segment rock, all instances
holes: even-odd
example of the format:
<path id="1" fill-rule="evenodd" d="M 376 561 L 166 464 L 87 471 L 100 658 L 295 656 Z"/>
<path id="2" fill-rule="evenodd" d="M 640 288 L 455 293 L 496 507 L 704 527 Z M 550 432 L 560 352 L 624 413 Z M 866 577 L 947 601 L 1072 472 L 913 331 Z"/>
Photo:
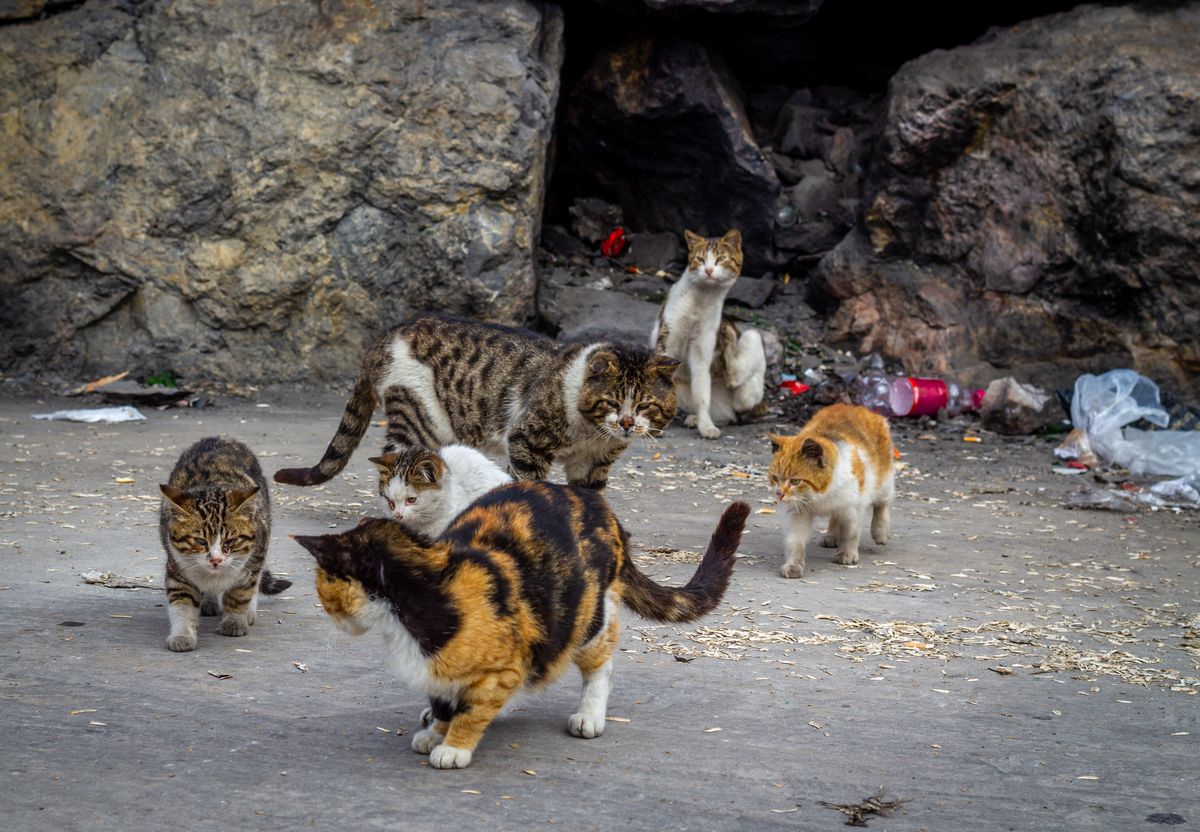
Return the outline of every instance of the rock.
<path id="1" fill-rule="evenodd" d="M 659 305 L 664 301 L 671 285 L 665 278 L 646 276 L 637 276 L 623 282 L 617 287 L 622 293 Z"/>
<path id="2" fill-rule="evenodd" d="M 626 256 L 622 260 L 637 266 L 640 271 L 652 273 L 674 266 L 684 267 L 686 254 L 679 234 L 667 232 L 656 233 L 650 232 L 641 232 L 628 235 L 629 245 Z"/>
<path id="3" fill-rule="evenodd" d="M 574 193 L 596 193 L 621 205 L 628 224 L 640 230 L 680 233 L 686 228 L 711 237 L 736 227 L 742 231 L 748 271 L 764 271 L 772 258 L 773 207 L 779 187 L 774 171 L 753 139 L 737 87 L 719 53 L 678 37 L 641 35 L 602 52 L 570 93 L 561 135 L 561 166 L 555 177 L 574 184 Z"/>
<path id="4" fill-rule="evenodd" d="M 825 158 L 830 168 L 840 176 L 845 177 L 853 174 L 858 148 L 858 144 L 854 131 L 848 127 L 839 127 L 835 132 L 829 144 L 828 151 Z"/>
<path id="5" fill-rule="evenodd" d="M 803 159 L 816 159 L 824 157 L 829 140 L 829 132 L 825 127 L 825 119 L 828 112 L 823 109 L 789 102 L 781 111 L 776 136 L 777 145 L 784 154 Z"/>
<path id="6" fill-rule="evenodd" d="M 1019 435 L 1030 435 L 1062 419 L 1062 412 L 1055 397 L 1032 385 L 1025 385 L 1010 377 L 993 380 L 987 387 L 980 410 L 981 423 L 985 428 L 1002 434 Z"/>
<path id="7" fill-rule="evenodd" d="M 492 320 L 524 322 L 534 311 L 533 245 L 537 235 L 562 50 L 562 14 L 557 6 L 521 0 L 403 0 L 385 4 L 285 1 L 135 3 L 88 0 L 27 23 L 0 27 L 0 327 L 0 365 L 14 371 L 36 366 L 89 377 L 117 370 L 152 371 L 168 366 L 192 379 L 215 377 L 245 381 L 347 380 L 357 371 L 362 340 L 417 308 L 437 308 Z"/>
<path id="8" fill-rule="evenodd" d="M 568 210 L 571 220 L 571 228 L 575 235 L 582 240 L 597 246 L 605 240 L 617 227 L 622 225 L 624 221 L 621 208 L 603 200 L 589 197 L 575 200 Z"/>
<path id="9" fill-rule="evenodd" d="M 801 163 L 802 179 L 788 191 L 788 201 L 796 210 L 801 222 L 812 222 L 839 216 L 839 203 L 845 192 L 821 160 L 814 160 Z"/>
<path id="10" fill-rule="evenodd" d="M 799 223 L 777 231 L 775 237 L 776 247 L 782 251 L 812 254 L 827 252 L 834 248 L 846 235 L 846 226 L 829 222 L 818 221 L 814 222 Z"/>
<path id="11" fill-rule="evenodd" d="M 554 225 L 546 225 L 542 227 L 541 238 L 541 245 L 547 251 L 560 257 L 567 258 L 588 256 L 592 251 L 583 242 L 562 226 Z"/>
<path id="12" fill-rule="evenodd" d="M 659 305 L 639 300 L 622 293 L 581 287 L 568 286 L 555 293 L 553 297 L 543 302 L 542 319 L 558 329 L 557 339 L 572 342 L 615 341 L 647 345 L 658 314 Z"/>
<path id="13" fill-rule="evenodd" d="M 741 276 L 733 283 L 726 297 L 727 302 L 754 309 L 764 306 L 771 298 L 774 293 L 777 284 L 774 280 Z"/>
<path id="14" fill-rule="evenodd" d="M 633 2 L 638 2 L 647 9 L 654 12 L 687 11 L 691 10 L 726 14 L 739 14 L 746 13 L 769 16 L 786 20 L 790 23 L 802 23 L 812 18 L 820 8 L 824 0 L 624 0 L 618 3 L 613 0 L 600 0 L 600 2 L 627 8 Z"/>
<path id="15" fill-rule="evenodd" d="M 903 66 L 889 85 L 880 151 L 867 175 L 860 242 L 837 248 L 822 261 L 820 281 L 834 307 L 829 336 L 862 352 L 889 344 L 888 355 L 934 370 L 973 365 L 986 378 L 1018 371 L 1022 377 L 1048 387 L 1067 386 L 1080 373 L 1127 366 L 1200 395 L 1200 291 L 1195 254 L 1200 248 L 1200 198 L 1195 161 L 1200 155 L 1200 75 L 1195 70 L 1200 4 L 1166 8 L 1085 6 L 992 32 L 974 45 L 930 53 Z"/>

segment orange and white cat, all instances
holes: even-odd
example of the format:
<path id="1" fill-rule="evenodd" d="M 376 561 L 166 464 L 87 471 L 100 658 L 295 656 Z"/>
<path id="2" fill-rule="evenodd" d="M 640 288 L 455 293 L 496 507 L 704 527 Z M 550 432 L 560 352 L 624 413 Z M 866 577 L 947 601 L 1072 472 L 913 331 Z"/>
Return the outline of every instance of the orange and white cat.
<path id="1" fill-rule="evenodd" d="M 894 496 L 893 447 L 886 419 L 861 406 L 835 404 L 818 411 L 796 436 L 769 435 L 774 451 L 768 477 L 777 499 L 786 506 L 784 538 L 785 559 L 780 572 L 786 578 L 803 577 L 807 543 L 816 517 L 829 517 L 829 524 L 822 545 L 837 548 L 837 562 L 848 566 L 859 562 L 859 539 L 867 511 L 871 510 L 871 535 L 876 544 L 885 545 L 890 537 L 890 514 Z"/>

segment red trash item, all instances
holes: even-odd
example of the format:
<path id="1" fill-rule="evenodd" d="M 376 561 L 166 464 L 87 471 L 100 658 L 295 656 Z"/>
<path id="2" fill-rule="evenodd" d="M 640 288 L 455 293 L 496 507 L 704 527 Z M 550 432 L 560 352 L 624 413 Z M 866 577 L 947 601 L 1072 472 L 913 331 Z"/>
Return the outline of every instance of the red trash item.
<path id="1" fill-rule="evenodd" d="M 625 238 L 625 233 L 623 227 L 616 227 L 605 240 L 601 245 L 601 251 L 604 256 L 611 257 L 616 257 L 625 249 L 627 242 Z"/>
<path id="2" fill-rule="evenodd" d="M 789 390 L 791 395 L 793 397 L 801 394 L 809 390 L 810 386 L 799 382 L 795 380 L 781 381 L 780 388 Z"/>
<path id="3" fill-rule="evenodd" d="M 1070 460 L 1065 463 L 1068 468 L 1079 470 L 1088 470 L 1088 466 L 1080 461 L 1074 460 Z"/>

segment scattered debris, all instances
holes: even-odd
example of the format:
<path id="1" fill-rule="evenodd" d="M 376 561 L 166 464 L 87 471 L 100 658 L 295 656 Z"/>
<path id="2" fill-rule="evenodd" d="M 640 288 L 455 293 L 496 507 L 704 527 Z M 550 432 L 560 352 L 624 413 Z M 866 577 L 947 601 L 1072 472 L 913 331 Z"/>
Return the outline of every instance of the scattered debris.
<path id="1" fill-rule="evenodd" d="M 845 825 L 860 827 L 866 827 L 870 815 L 889 816 L 897 809 L 908 801 L 904 799 L 884 800 L 884 790 L 882 786 L 875 795 L 867 798 L 856 804 L 838 804 L 822 801 L 819 805 L 844 813 L 848 818 Z"/>
<path id="2" fill-rule="evenodd" d="M 105 386 L 123 379 L 131 372 L 127 370 L 120 373 L 100 378 L 64 393 L 62 395 L 70 397 L 82 395 L 91 393 Z"/>
<path id="3" fill-rule="evenodd" d="M 993 380 L 987 387 L 980 409 L 980 417 L 983 427 L 994 432 L 1011 435 L 1032 435 L 1062 418 L 1055 397 L 1034 386 L 1023 384 L 1010 377 Z"/>
<path id="4" fill-rule="evenodd" d="M 216 679 L 221 680 L 229 679 L 233 678 L 232 674 L 210 670 L 207 674 Z"/>
<path id="5" fill-rule="evenodd" d="M 37 420 L 62 421 L 72 421 L 88 423 L 103 423 L 110 424 L 145 420 L 146 417 L 135 408 L 130 406 L 95 408 L 68 410 L 62 410 L 44 414 L 33 414 L 33 418 Z"/>
<path id="6" fill-rule="evenodd" d="M 108 588 L 121 589 L 149 589 L 162 590 L 163 586 L 150 576 L 123 577 L 111 572 L 93 572 L 81 573 L 80 577 L 86 584 L 103 586 Z"/>
<path id="7" fill-rule="evenodd" d="M 310 670 L 307 664 L 299 661 L 293 661 L 292 663 L 295 668 L 304 674 Z"/>

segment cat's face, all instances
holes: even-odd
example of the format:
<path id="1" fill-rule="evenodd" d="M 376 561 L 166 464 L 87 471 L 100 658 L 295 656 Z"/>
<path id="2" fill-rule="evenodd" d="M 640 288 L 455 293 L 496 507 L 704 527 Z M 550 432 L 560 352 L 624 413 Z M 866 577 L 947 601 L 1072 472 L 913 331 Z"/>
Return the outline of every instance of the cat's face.
<path id="1" fill-rule="evenodd" d="M 420 448 L 408 448 L 399 453 L 389 452 L 369 460 L 377 467 L 379 474 L 378 490 L 392 517 L 415 527 L 440 517 L 442 513 L 444 496 L 443 483 L 446 471 L 446 464 L 437 453 Z"/>
<path id="2" fill-rule="evenodd" d="M 688 272 L 703 284 L 722 287 L 732 284 L 741 273 L 743 258 L 740 231 L 734 229 L 719 238 L 705 238 L 685 229 L 684 235 L 688 246 Z"/>
<path id="3" fill-rule="evenodd" d="M 241 569 L 254 550 L 256 539 L 255 513 L 257 501 L 252 500 L 259 488 L 237 491 L 227 491 L 211 487 L 185 491 L 169 485 L 160 485 L 168 511 L 167 535 L 178 564 L 195 577 L 213 577 L 230 574 Z"/>
<path id="4" fill-rule="evenodd" d="M 630 347 L 610 346 L 596 351 L 590 358 L 579 396 L 578 410 L 585 420 L 595 426 L 600 435 L 623 440 L 658 436 L 675 415 L 677 406 L 673 377 L 679 362 L 666 356 Z"/>
<path id="5" fill-rule="evenodd" d="M 828 488 L 832 479 L 832 469 L 829 463 L 829 450 L 827 440 L 810 438 L 790 437 L 769 434 L 774 453 L 768 472 L 768 480 L 778 501 L 801 506 L 816 494 L 824 493 Z"/>

